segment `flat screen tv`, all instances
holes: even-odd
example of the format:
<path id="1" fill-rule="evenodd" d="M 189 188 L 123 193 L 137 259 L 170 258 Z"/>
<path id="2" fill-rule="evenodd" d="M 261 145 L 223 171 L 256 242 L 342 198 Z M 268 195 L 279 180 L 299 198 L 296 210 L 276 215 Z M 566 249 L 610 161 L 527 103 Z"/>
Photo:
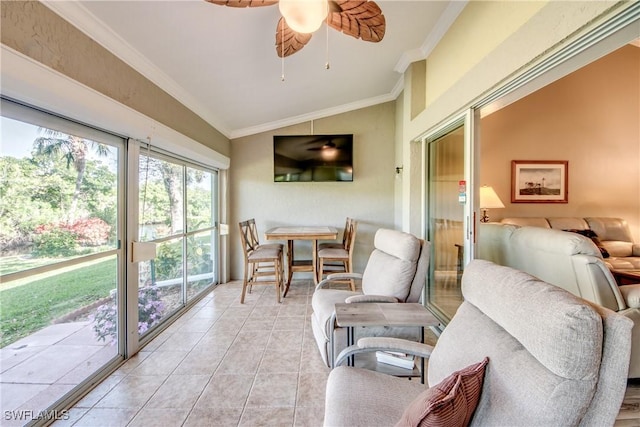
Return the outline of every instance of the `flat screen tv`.
<path id="1" fill-rule="evenodd" d="M 341 135 L 292 135 L 274 136 L 274 182 L 304 182 L 353 181 L 353 134 L 343 134 Z"/>

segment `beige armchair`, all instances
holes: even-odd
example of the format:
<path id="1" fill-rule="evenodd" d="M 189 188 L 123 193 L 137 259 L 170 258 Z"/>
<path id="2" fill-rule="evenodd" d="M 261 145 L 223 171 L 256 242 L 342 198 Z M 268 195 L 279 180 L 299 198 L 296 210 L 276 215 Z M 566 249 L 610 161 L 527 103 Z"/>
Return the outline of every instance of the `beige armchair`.
<path id="1" fill-rule="evenodd" d="M 373 250 L 363 273 L 340 273 L 332 274 L 318 284 L 312 298 L 313 313 L 311 317 L 312 330 L 322 357 L 327 366 L 332 366 L 333 356 L 346 346 L 346 332 L 335 325 L 335 304 L 347 302 L 420 302 L 428 269 L 430 248 L 430 244 L 408 233 L 386 229 L 379 229 L 375 234 Z M 392 329 L 384 328 L 368 328 L 365 335 L 376 335 L 397 336 L 416 339 L 420 336 L 417 328 Z M 361 279 L 362 292 L 325 288 L 333 281 L 343 281 L 352 279 Z M 356 329 L 356 336 L 363 332 Z"/>
<path id="2" fill-rule="evenodd" d="M 482 260 L 474 260 L 466 268 L 461 282 L 464 301 L 439 338 L 435 347 L 388 338 L 363 338 L 354 346 L 340 355 L 339 360 L 346 360 L 351 353 L 369 350 L 397 350 L 429 358 L 428 369 L 428 386 L 412 381 L 354 367 L 340 366 L 332 370 L 327 381 L 324 426 L 373 426 L 394 425 L 410 412 L 417 407 L 423 417 L 427 407 L 435 409 L 428 414 L 431 421 L 439 415 L 450 419 L 469 418 L 471 426 L 610 426 L 614 424 L 626 391 L 632 322 L 623 316 L 579 298 L 562 289 L 539 280 L 523 272 Z M 444 383 L 449 383 L 453 373 L 485 360 L 489 360 L 480 383 L 479 400 L 475 386 L 473 405 L 466 398 L 470 389 L 464 386 L 444 395 L 442 405 L 428 405 Z M 440 420 L 439 425 L 450 425 Z"/>

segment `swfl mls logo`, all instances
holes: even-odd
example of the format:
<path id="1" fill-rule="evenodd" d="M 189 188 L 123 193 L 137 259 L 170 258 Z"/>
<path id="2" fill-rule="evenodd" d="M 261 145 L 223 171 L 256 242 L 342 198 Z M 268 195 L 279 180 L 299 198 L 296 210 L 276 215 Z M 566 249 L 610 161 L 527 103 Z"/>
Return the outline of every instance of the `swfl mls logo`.
<path id="1" fill-rule="evenodd" d="M 58 410 L 46 411 L 22 410 L 14 410 L 10 411 L 4 411 L 4 420 L 32 421 L 33 420 L 46 420 L 50 421 L 57 420 L 69 420 L 69 411 L 65 410 L 57 411 Z"/>

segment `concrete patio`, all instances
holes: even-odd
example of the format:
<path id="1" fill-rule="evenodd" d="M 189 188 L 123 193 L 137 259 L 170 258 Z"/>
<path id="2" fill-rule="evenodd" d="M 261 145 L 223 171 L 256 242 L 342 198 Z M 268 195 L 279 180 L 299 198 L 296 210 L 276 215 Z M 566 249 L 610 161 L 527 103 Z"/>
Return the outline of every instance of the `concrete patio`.
<path id="1" fill-rule="evenodd" d="M 90 321 L 76 322 L 51 325 L 0 350 L 0 406 L 3 416 L 1 424 L 5 426 L 22 425 L 29 421 L 30 417 L 35 416 L 100 368 L 117 354 L 117 347 L 96 339 Z"/>

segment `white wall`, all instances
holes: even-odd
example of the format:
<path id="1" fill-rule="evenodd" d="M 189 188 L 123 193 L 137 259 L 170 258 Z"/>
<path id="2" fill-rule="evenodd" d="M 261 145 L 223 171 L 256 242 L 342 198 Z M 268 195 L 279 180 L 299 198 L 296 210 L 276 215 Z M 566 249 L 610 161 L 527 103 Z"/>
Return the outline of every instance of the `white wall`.
<path id="1" fill-rule="evenodd" d="M 359 220 L 355 250 L 355 271 L 362 271 L 373 246 L 373 236 L 378 227 L 394 228 L 395 150 L 395 102 L 383 104 L 285 128 L 232 140 L 232 159 L 230 171 L 230 190 L 231 212 L 230 220 L 231 260 L 231 279 L 242 278 L 243 262 L 237 223 L 248 218 L 255 218 L 262 242 L 264 233 L 269 228 L 284 225 L 330 225 L 342 229 L 346 216 Z M 313 129 L 313 134 L 354 134 L 354 182 L 304 183 L 273 183 L 273 134 L 311 134 Z M 310 257 L 310 245 L 306 242 L 298 242 L 296 248 L 300 247 L 299 257 Z"/>

